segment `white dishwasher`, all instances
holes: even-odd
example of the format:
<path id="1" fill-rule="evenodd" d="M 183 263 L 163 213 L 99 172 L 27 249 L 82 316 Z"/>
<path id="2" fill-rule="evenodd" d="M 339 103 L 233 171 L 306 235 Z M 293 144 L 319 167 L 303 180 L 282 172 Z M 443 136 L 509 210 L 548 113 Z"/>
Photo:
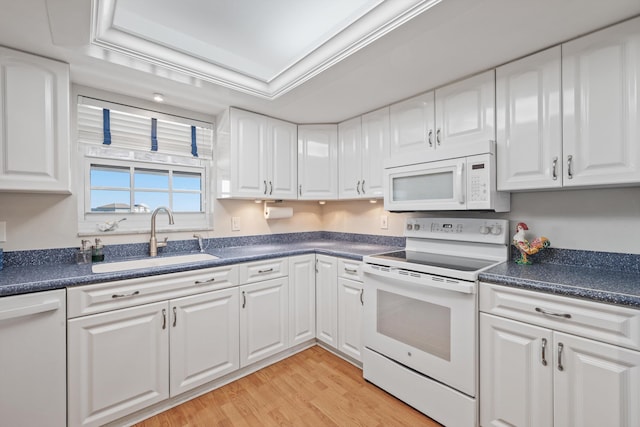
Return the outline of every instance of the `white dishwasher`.
<path id="1" fill-rule="evenodd" d="M 0 411 L 1 417 L 0 424 L 15 427 L 25 427 L 40 426 L 61 427 L 66 425 L 66 290 L 58 290 L 0 298 Z"/>

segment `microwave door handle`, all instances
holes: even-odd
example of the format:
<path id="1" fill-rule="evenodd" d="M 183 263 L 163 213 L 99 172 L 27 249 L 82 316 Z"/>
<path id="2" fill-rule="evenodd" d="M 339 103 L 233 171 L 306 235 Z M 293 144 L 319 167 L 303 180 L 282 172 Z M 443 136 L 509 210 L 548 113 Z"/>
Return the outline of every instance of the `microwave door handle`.
<path id="1" fill-rule="evenodd" d="M 464 190 L 464 176 L 463 172 L 465 167 L 465 162 L 461 162 L 458 167 L 456 173 L 457 173 L 458 195 L 458 200 L 459 204 L 464 204 L 465 202 L 465 196 L 463 192 Z"/>

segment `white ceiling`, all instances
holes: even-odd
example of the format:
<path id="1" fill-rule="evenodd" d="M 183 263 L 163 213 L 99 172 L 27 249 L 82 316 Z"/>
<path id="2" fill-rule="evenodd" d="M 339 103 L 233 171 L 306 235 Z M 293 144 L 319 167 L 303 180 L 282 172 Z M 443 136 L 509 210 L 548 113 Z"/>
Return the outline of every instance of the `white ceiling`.
<path id="1" fill-rule="evenodd" d="M 0 0 L 0 45 L 23 50 L 69 62 L 74 83 L 149 100 L 154 92 L 164 93 L 167 104 L 217 116 L 226 106 L 233 105 L 299 123 L 338 122 L 500 64 L 630 17 L 640 14 L 640 0 L 481 0 L 445 0 L 345 58 L 332 62 L 330 66 L 275 99 L 251 95 L 185 72 L 176 67 L 164 66 L 90 44 L 92 15 L 89 0 Z M 277 74 L 294 56 L 275 53 L 282 46 L 265 35 L 254 41 L 253 32 L 246 30 L 262 24 L 260 18 L 267 18 L 268 10 L 262 10 L 231 31 L 240 31 L 229 40 L 235 43 L 233 51 L 265 68 L 243 72 L 264 81 Z M 144 0 L 121 1 L 131 12 L 140 14 Z M 199 0 L 180 1 L 156 0 L 153 4 L 174 5 L 201 4 Z M 354 16 L 376 3 L 362 0 L 354 3 Z M 294 27 L 302 22 L 310 25 L 310 19 L 279 16 Z M 183 29 L 191 22 L 181 14 L 174 24 Z M 189 35 L 211 43 L 195 26 Z M 172 24 L 165 14 L 146 14 L 162 20 L 164 26 Z M 206 4 L 236 4 L 236 0 L 208 0 Z M 251 44 L 260 51 L 268 49 L 266 57 L 251 54 Z M 231 8 L 234 13 L 248 14 L 246 5 L 239 9 Z M 297 46 L 313 46 L 312 37 Z M 324 4 L 325 0 L 304 0 L 312 4 Z M 387 0 L 382 4 L 403 2 L 408 0 Z M 117 18 L 116 23 L 125 26 L 125 18 Z M 242 0 L 256 1 L 262 5 L 270 3 L 263 0 Z M 303 0 L 289 0 L 290 5 Z M 168 14 L 178 16 L 175 10 Z"/>

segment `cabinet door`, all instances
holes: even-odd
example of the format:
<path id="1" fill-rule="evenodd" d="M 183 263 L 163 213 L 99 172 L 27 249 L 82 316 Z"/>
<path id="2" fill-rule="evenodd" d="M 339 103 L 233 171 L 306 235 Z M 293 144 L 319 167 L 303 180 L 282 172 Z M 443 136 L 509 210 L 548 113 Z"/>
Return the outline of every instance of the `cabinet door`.
<path id="1" fill-rule="evenodd" d="M 385 108 L 366 114 L 362 116 L 362 178 L 361 189 L 363 197 L 372 198 L 382 198 L 384 194 L 384 161 L 389 155 L 389 107 Z"/>
<path id="2" fill-rule="evenodd" d="M 330 200 L 338 198 L 338 182 L 337 125 L 305 125 L 298 128 L 298 199 L 307 200 Z"/>
<path id="3" fill-rule="evenodd" d="M 69 69 L 67 64 L 0 47 L 0 80 L 2 84 L 0 91 L 0 190 L 32 192 L 70 193 L 69 80 Z"/>
<path id="4" fill-rule="evenodd" d="M 486 72 L 436 90 L 436 149 L 454 149 L 471 147 L 479 141 L 495 141 L 495 70 Z"/>
<path id="5" fill-rule="evenodd" d="M 239 368 L 239 319 L 238 288 L 231 288 L 178 299 L 170 301 L 170 393 L 172 397 L 234 371 Z"/>
<path id="6" fill-rule="evenodd" d="M 316 338 L 328 345 L 337 348 L 338 344 L 337 339 L 338 334 L 337 323 L 337 260 L 333 257 L 322 255 L 316 255 L 316 305 L 317 309 L 316 318 Z"/>
<path id="7" fill-rule="evenodd" d="M 240 366 L 244 367 L 286 349 L 288 345 L 288 278 L 284 277 L 246 285 L 240 287 Z"/>
<path id="8" fill-rule="evenodd" d="M 484 427 L 494 426 L 545 427 L 553 426 L 553 379 L 552 332 L 547 329 L 481 313 L 480 321 L 480 424 Z"/>
<path id="9" fill-rule="evenodd" d="M 640 181 L 640 119 L 640 83 L 640 17 L 624 23 L 569 42 L 562 45 L 563 89 L 563 129 L 564 157 L 567 164 L 564 174 L 564 186 L 635 183 Z"/>
<path id="10" fill-rule="evenodd" d="M 497 186 L 500 191 L 552 188 L 562 187 L 562 134 L 561 111 L 561 50 L 558 46 L 498 68 L 496 72 L 497 140 Z"/>
<path id="11" fill-rule="evenodd" d="M 62 427 L 66 426 L 66 340 L 65 289 L 45 292 L 0 298 L 0 342 L 2 347 L 0 353 L 0 413 L 2 418 L 0 424 L 15 427 L 26 427 L 41 426 Z"/>
<path id="12" fill-rule="evenodd" d="M 297 199 L 297 126 L 294 124 L 274 119 L 269 119 L 268 155 L 269 160 L 268 183 L 268 198 L 279 199 Z"/>
<path id="13" fill-rule="evenodd" d="M 566 334 L 554 332 L 555 350 L 554 370 L 555 426 L 592 427 L 610 426 L 625 427 L 640 426 L 640 352 L 629 350 Z"/>
<path id="14" fill-rule="evenodd" d="M 267 150 L 266 146 L 267 130 L 267 117 L 257 114 L 232 108 L 230 113 L 231 157 L 233 166 L 230 171 L 231 175 L 232 196 L 240 197 L 263 198 L 268 195 L 267 162 Z"/>
<path id="15" fill-rule="evenodd" d="M 289 257 L 289 328 L 290 334 L 289 345 L 293 346 L 315 338 L 316 311 L 315 278 L 315 254 Z"/>
<path id="16" fill-rule="evenodd" d="M 161 302 L 68 320 L 68 418 L 70 426 L 98 426 L 168 398 L 169 392 L 168 306 L 166 302 Z"/>
<path id="17" fill-rule="evenodd" d="M 338 172 L 339 182 L 339 199 L 352 199 L 362 197 L 361 187 L 363 178 L 362 175 L 362 138 L 361 117 L 352 119 L 338 124 L 338 156 L 339 168 Z"/>
<path id="18" fill-rule="evenodd" d="M 402 157 L 433 148 L 435 143 L 435 121 L 434 111 L 435 107 L 434 96 L 434 92 L 427 92 L 427 93 L 417 96 L 390 106 L 389 120 L 390 132 L 390 157 Z"/>
<path id="19" fill-rule="evenodd" d="M 362 282 L 352 280 L 343 278 L 337 278 L 338 293 L 337 297 L 338 307 L 338 349 L 358 361 L 361 361 L 362 344 L 362 321 L 363 299 L 363 286 Z"/>

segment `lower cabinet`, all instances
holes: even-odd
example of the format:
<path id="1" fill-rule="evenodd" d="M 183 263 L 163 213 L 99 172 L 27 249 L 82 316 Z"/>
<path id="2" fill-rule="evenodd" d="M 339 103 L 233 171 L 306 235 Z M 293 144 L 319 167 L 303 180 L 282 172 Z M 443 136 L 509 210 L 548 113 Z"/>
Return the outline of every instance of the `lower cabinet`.
<path id="1" fill-rule="evenodd" d="M 231 288 L 212 292 L 76 318 L 68 321 L 68 420 L 70 426 L 99 426 L 205 383 L 238 368 L 238 288 Z"/>
<path id="2" fill-rule="evenodd" d="M 363 283 L 358 281 L 339 277 L 337 282 L 338 286 L 338 350 L 346 354 L 359 361 L 361 360 L 362 344 L 362 322 L 363 300 Z"/>
<path id="3" fill-rule="evenodd" d="M 324 255 L 316 255 L 316 338 L 320 341 L 332 347 L 337 348 L 338 344 L 337 307 L 337 258 Z"/>
<path id="4" fill-rule="evenodd" d="M 316 333 L 316 297 L 315 258 L 314 254 L 289 257 L 289 343 L 291 347 L 302 343 L 306 341 L 315 339 Z"/>
<path id="5" fill-rule="evenodd" d="M 239 286 L 241 303 L 240 316 L 240 366 L 244 367 L 288 348 L 288 277 L 280 278 Z"/>
<path id="6" fill-rule="evenodd" d="M 480 426 L 559 427 L 599 427 L 604 426 L 635 427 L 640 425 L 640 351 L 637 345 L 640 311 L 607 305 L 559 297 L 531 295 L 525 291 L 501 290 L 499 285 L 489 288 L 485 286 L 480 293 L 480 309 L 489 313 L 480 313 Z M 568 333 L 575 331 L 589 337 L 596 335 L 604 341 L 626 343 L 631 349 Z"/>

